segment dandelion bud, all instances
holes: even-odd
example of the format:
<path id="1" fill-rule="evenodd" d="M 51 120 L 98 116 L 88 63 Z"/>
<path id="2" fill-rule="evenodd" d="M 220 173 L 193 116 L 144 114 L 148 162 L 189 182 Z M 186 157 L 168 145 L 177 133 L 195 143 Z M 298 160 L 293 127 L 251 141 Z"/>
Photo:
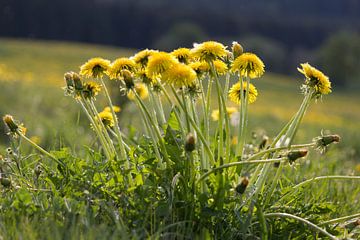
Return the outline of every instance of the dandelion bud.
<path id="1" fill-rule="evenodd" d="M 64 78 L 66 82 L 67 86 L 67 88 L 71 88 L 74 87 L 73 77 L 72 76 L 72 72 L 68 72 L 64 74 Z"/>
<path id="2" fill-rule="evenodd" d="M 330 144 L 333 143 L 338 143 L 340 140 L 340 136 L 335 134 L 336 135 L 330 135 L 320 136 L 316 138 L 313 140 L 316 144 L 317 147 L 325 147 Z"/>
<path id="3" fill-rule="evenodd" d="M 237 193 L 242 194 L 244 193 L 249 183 L 249 181 L 248 177 L 243 177 L 240 183 L 240 184 L 237 185 L 235 189 Z"/>
<path id="4" fill-rule="evenodd" d="M 262 140 L 259 145 L 259 149 L 261 149 L 265 148 L 266 145 L 269 139 L 269 137 L 265 135 L 264 135 L 262 139 Z"/>
<path id="5" fill-rule="evenodd" d="M 83 89 L 83 85 L 79 75 L 78 74 L 73 72 L 72 74 L 72 78 L 74 82 L 75 86 L 76 91 L 77 90 L 81 90 Z"/>
<path id="6" fill-rule="evenodd" d="M 290 151 L 287 155 L 287 157 L 289 161 L 290 165 L 291 164 L 297 160 L 299 158 L 301 158 L 307 155 L 308 151 L 307 149 L 300 149 L 298 150 Z"/>
<path id="7" fill-rule="evenodd" d="M 232 51 L 234 58 L 235 59 L 243 53 L 243 48 L 238 42 L 234 41 L 232 44 Z"/>
<path id="8" fill-rule="evenodd" d="M 121 71 L 121 74 L 126 85 L 126 88 L 129 89 L 133 88 L 134 86 L 134 78 L 132 74 L 129 70 L 125 69 Z"/>
<path id="9" fill-rule="evenodd" d="M 11 186 L 11 180 L 8 178 L 1 178 L 0 181 L 1 185 L 7 188 Z"/>
<path id="10" fill-rule="evenodd" d="M 189 133 L 186 138 L 185 147 L 185 151 L 189 152 L 193 152 L 191 151 L 195 150 L 196 139 L 194 135 L 191 133 Z"/>
<path id="11" fill-rule="evenodd" d="M 3 118 L 3 120 L 9 129 L 12 133 L 16 133 L 16 131 L 17 131 L 19 127 L 14 121 L 13 117 L 10 115 L 5 115 Z"/>

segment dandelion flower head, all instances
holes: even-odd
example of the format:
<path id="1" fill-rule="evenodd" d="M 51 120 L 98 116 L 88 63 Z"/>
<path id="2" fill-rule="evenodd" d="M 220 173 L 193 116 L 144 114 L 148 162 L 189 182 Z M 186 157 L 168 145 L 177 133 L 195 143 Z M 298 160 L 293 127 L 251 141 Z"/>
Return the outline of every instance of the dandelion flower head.
<path id="1" fill-rule="evenodd" d="M 264 72 L 264 64 L 261 59 L 256 56 L 255 54 L 251 53 L 244 53 L 240 55 L 240 56 L 236 58 L 232 64 L 231 71 L 234 72 L 239 72 L 240 77 L 258 78 L 262 76 Z"/>
<path id="2" fill-rule="evenodd" d="M 149 58 L 149 60 L 147 65 L 146 72 L 147 76 L 151 77 L 157 76 L 163 73 L 173 66 L 179 63 L 177 59 L 172 55 L 168 53 L 164 52 L 159 52 L 152 54 Z"/>
<path id="3" fill-rule="evenodd" d="M 148 89 L 146 85 L 142 83 L 136 83 L 134 89 L 133 89 L 142 100 L 147 98 L 149 94 L 148 91 Z M 127 96 L 130 100 L 134 100 L 136 97 L 133 91 L 129 91 L 127 95 Z"/>
<path id="4" fill-rule="evenodd" d="M 87 77 L 94 77 L 92 78 L 102 77 L 110 67 L 110 61 L 102 58 L 97 57 L 95 58 L 89 59 L 87 62 L 80 67 L 80 75 Z"/>
<path id="5" fill-rule="evenodd" d="M 192 59 L 192 57 L 191 52 L 189 48 L 179 48 L 171 52 L 172 55 L 177 58 L 179 62 L 186 64 L 190 62 Z"/>
<path id="6" fill-rule="evenodd" d="M 320 71 L 317 69 L 313 67 L 308 63 L 302 63 L 304 64 L 300 64 L 302 68 L 298 68 L 298 71 L 305 75 L 305 79 L 306 77 L 305 84 L 311 87 L 315 90 L 315 94 L 319 95 L 323 94 L 327 94 L 331 93 L 331 83 L 329 80 L 329 78 Z"/>
<path id="7" fill-rule="evenodd" d="M 184 64 L 180 63 L 173 65 L 170 69 L 162 74 L 162 81 L 163 81 L 171 85 L 177 86 L 178 87 L 185 86 L 189 86 L 193 85 L 197 76 L 195 71 L 190 67 Z"/>
<path id="8" fill-rule="evenodd" d="M 120 79 L 124 76 L 122 76 L 122 71 L 125 70 L 132 72 L 135 70 L 136 66 L 135 62 L 131 59 L 123 57 L 124 58 L 119 58 L 114 61 L 108 71 L 108 76 L 112 79 Z"/>
<path id="9" fill-rule="evenodd" d="M 242 103 L 241 102 L 241 86 L 240 82 L 238 82 L 231 87 L 229 91 L 229 99 L 234 102 L 238 104 Z M 258 94 L 257 90 L 254 85 L 250 83 L 249 87 L 248 100 L 249 103 L 253 103 L 256 101 Z M 243 94 L 245 98 L 245 96 L 247 87 L 247 83 L 245 82 L 243 82 Z"/>
<path id="10" fill-rule="evenodd" d="M 220 116 L 219 111 L 219 109 L 215 109 L 217 110 L 213 110 L 211 116 L 213 121 L 218 121 Z M 228 107 L 227 106 L 226 111 L 229 116 L 230 117 L 231 117 L 233 113 L 237 112 L 237 108 L 233 107 Z"/>
<path id="11" fill-rule="evenodd" d="M 98 119 L 103 123 L 105 127 L 113 127 L 114 125 L 114 119 L 112 113 L 108 111 L 103 111 L 98 114 Z"/>
<path id="12" fill-rule="evenodd" d="M 91 81 L 90 82 L 84 83 L 82 92 L 85 98 L 93 98 L 98 95 L 98 94 L 101 90 L 101 85 L 95 82 Z"/>
<path id="13" fill-rule="evenodd" d="M 118 106 L 113 106 L 113 109 L 115 113 L 117 113 L 121 111 L 121 108 Z M 106 107 L 105 107 L 103 111 L 106 111 L 111 112 L 111 108 L 108 106 Z"/>
<path id="14" fill-rule="evenodd" d="M 134 62 L 142 68 L 145 68 L 148 62 L 149 57 L 153 54 L 159 51 L 155 50 L 153 50 L 145 49 L 137 53 L 132 57 L 131 58 Z"/>
<path id="15" fill-rule="evenodd" d="M 194 48 L 191 51 L 193 57 L 202 61 L 213 61 L 219 58 L 227 56 L 227 52 L 226 48 L 223 44 L 213 41 L 208 41 L 200 44 L 194 44 Z"/>

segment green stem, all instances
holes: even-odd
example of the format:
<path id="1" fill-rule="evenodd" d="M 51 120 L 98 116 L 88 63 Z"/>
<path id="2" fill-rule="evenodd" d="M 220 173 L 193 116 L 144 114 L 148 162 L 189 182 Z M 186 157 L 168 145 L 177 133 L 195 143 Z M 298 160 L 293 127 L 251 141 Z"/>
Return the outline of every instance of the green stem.
<path id="1" fill-rule="evenodd" d="M 293 189 L 296 189 L 302 187 L 302 186 L 316 181 L 325 180 L 341 179 L 350 180 L 360 180 L 360 176 L 345 176 L 337 175 L 333 175 L 331 176 L 321 176 L 312 178 L 304 181 L 294 186 Z"/>
<path id="2" fill-rule="evenodd" d="M 271 159 L 263 160 L 259 160 L 243 161 L 227 163 L 220 166 L 212 169 L 206 173 L 200 176 L 200 178 L 196 181 L 198 182 L 202 181 L 205 178 L 219 170 L 236 166 L 250 164 L 262 164 L 278 162 L 282 162 L 287 161 L 287 157 L 283 157 L 281 158 Z"/>
<path id="3" fill-rule="evenodd" d="M 333 240 L 338 240 L 338 238 L 332 235 L 325 230 L 316 225 L 309 221 L 305 219 L 291 214 L 285 213 L 271 213 L 263 215 L 266 217 L 276 217 L 289 218 L 297 220 L 309 226 L 316 231 L 319 232 Z"/>
<path id="4" fill-rule="evenodd" d="M 351 215 L 350 215 L 334 219 L 319 223 L 318 225 L 320 226 L 324 225 L 337 223 L 345 221 L 356 218 L 360 217 L 360 213 L 355 214 Z"/>

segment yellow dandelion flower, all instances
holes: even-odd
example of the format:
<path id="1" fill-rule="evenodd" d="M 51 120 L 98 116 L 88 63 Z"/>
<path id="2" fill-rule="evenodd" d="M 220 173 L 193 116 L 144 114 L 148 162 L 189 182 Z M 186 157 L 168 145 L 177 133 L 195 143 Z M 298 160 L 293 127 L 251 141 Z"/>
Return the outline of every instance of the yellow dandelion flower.
<path id="1" fill-rule="evenodd" d="M 240 77 L 258 78 L 262 76 L 264 72 L 264 63 L 255 54 L 251 53 L 244 53 L 242 54 L 236 58 L 232 64 L 231 71 L 233 72 L 237 72 L 238 70 Z"/>
<path id="2" fill-rule="evenodd" d="M 210 69 L 208 63 L 207 63 L 204 61 L 195 61 L 197 62 L 193 62 L 188 65 L 189 66 L 199 75 L 201 75 L 208 72 Z"/>
<path id="3" fill-rule="evenodd" d="M 114 107 L 113 105 L 113 109 L 115 113 L 117 113 L 121 111 L 121 108 L 120 107 L 115 105 Z M 106 107 L 105 107 L 103 111 L 111 112 L 111 108 L 108 106 Z"/>
<path id="4" fill-rule="evenodd" d="M 239 82 L 238 82 L 231 87 L 229 91 L 229 96 L 230 100 L 238 104 L 240 104 L 241 100 L 241 94 L 240 96 L 241 86 Z M 248 96 L 249 98 L 248 102 L 251 103 L 255 102 L 258 95 L 258 93 L 254 85 L 250 83 L 249 88 L 249 92 Z M 247 87 L 247 83 L 245 82 L 243 82 L 243 93 L 245 97 Z"/>
<path id="5" fill-rule="evenodd" d="M 213 62 L 215 69 L 215 70 L 219 75 L 223 75 L 227 73 L 228 69 L 227 65 L 222 61 L 220 60 L 216 60 Z"/>
<path id="6" fill-rule="evenodd" d="M 103 111 L 98 114 L 98 119 L 103 123 L 105 127 L 113 127 L 114 125 L 114 119 L 112 113 L 108 111 Z"/>
<path id="7" fill-rule="evenodd" d="M 192 60 L 192 57 L 191 52 L 189 48 L 180 48 L 175 50 L 174 51 L 170 53 L 177 58 L 179 62 L 184 63 L 186 64 Z"/>
<path id="8" fill-rule="evenodd" d="M 84 83 L 82 92 L 84 97 L 87 98 L 93 98 L 98 95 L 98 94 L 101 90 L 101 85 L 98 84 L 98 83 L 91 81 L 90 82 Z"/>
<path id="9" fill-rule="evenodd" d="M 157 76 L 163 73 L 173 66 L 179 63 L 177 59 L 172 55 L 168 53 L 164 52 L 157 52 L 150 56 L 149 59 L 146 70 L 146 75 L 152 78 L 152 77 Z"/>
<path id="10" fill-rule="evenodd" d="M 220 114 L 219 113 L 219 109 L 215 109 L 217 110 L 213 110 L 211 116 L 213 121 L 218 121 L 219 119 Z M 233 113 L 237 112 L 237 108 L 233 107 L 227 107 L 226 109 L 227 113 L 229 116 L 230 117 L 231 117 Z"/>
<path id="11" fill-rule="evenodd" d="M 122 79 L 123 77 L 123 70 L 127 70 L 131 72 L 135 71 L 136 65 L 134 61 L 134 60 L 128 58 L 122 57 L 124 58 L 119 58 L 114 61 L 111 65 L 112 66 L 108 69 L 107 73 L 111 80 L 112 79 L 118 79 L 116 78 Z"/>
<path id="12" fill-rule="evenodd" d="M 110 61 L 102 58 L 96 57 L 98 58 L 93 58 L 89 60 L 84 64 L 80 67 L 80 74 L 83 76 L 90 77 L 94 77 L 94 78 L 98 77 L 102 77 L 110 67 Z"/>
<path id="13" fill-rule="evenodd" d="M 317 69 L 313 67 L 308 63 L 302 63 L 304 64 L 300 64 L 302 68 L 298 68 L 298 71 L 305 75 L 305 79 L 306 78 L 305 84 L 313 88 L 314 89 L 316 94 L 318 95 L 325 94 L 329 94 L 331 91 L 331 83 L 329 80 L 329 78 L 320 71 Z"/>
<path id="14" fill-rule="evenodd" d="M 213 41 L 208 41 L 200 44 L 194 44 L 194 48 L 191 51 L 192 54 L 194 58 L 199 59 L 205 61 L 213 61 L 219 58 L 227 56 L 227 52 L 226 48 L 223 44 Z"/>
<path id="15" fill-rule="evenodd" d="M 194 83 L 197 76 L 195 71 L 190 67 L 184 64 L 180 63 L 173 65 L 170 69 L 162 74 L 162 81 L 166 82 L 166 83 L 180 87 L 183 86 L 192 86 Z"/>
<path id="16" fill-rule="evenodd" d="M 132 57 L 131 58 L 134 62 L 142 68 L 145 68 L 148 62 L 149 57 L 153 54 L 159 51 L 155 50 L 153 50 L 145 49 L 137 53 Z"/>
<path id="17" fill-rule="evenodd" d="M 136 77 L 142 81 L 142 82 L 146 84 L 150 84 L 154 83 L 154 79 L 149 77 L 147 74 L 145 69 L 141 69 L 136 72 Z"/>
<path id="18" fill-rule="evenodd" d="M 30 140 L 36 144 L 38 144 L 38 146 L 41 142 L 41 138 L 38 136 L 33 136 L 29 138 L 31 139 Z"/>
<path id="19" fill-rule="evenodd" d="M 149 94 L 148 91 L 148 89 L 146 85 L 142 83 L 136 83 L 134 89 L 134 90 L 142 100 L 147 98 Z M 129 91 L 127 95 L 127 96 L 130 100 L 134 100 L 136 98 L 134 93 L 133 91 Z"/>

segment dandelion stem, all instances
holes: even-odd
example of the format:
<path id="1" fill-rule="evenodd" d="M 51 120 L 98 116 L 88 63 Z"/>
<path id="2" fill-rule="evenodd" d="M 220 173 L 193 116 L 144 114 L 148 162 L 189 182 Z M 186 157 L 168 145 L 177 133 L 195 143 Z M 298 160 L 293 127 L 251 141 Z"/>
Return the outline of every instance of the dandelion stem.
<path id="1" fill-rule="evenodd" d="M 319 223 L 318 225 L 322 226 L 323 225 L 332 224 L 341 222 L 356 218 L 360 217 L 360 213 L 358 213 L 356 214 L 350 215 L 338 218 L 333 219 Z"/>
<path id="2" fill-rule="evenodd" d="M 332 235 L 325 230 L 316 225 L 309 221 L 305 219 L 291 214 L 285 213 L 271 213 L 263 215 L 266 217 L 274 217 L 291 218 L 297 220 L 309 226 L 314 229 L 314 230 L 323 234 L 331 239 L 336 240 L 338 240 L 338 238 Z"/>

